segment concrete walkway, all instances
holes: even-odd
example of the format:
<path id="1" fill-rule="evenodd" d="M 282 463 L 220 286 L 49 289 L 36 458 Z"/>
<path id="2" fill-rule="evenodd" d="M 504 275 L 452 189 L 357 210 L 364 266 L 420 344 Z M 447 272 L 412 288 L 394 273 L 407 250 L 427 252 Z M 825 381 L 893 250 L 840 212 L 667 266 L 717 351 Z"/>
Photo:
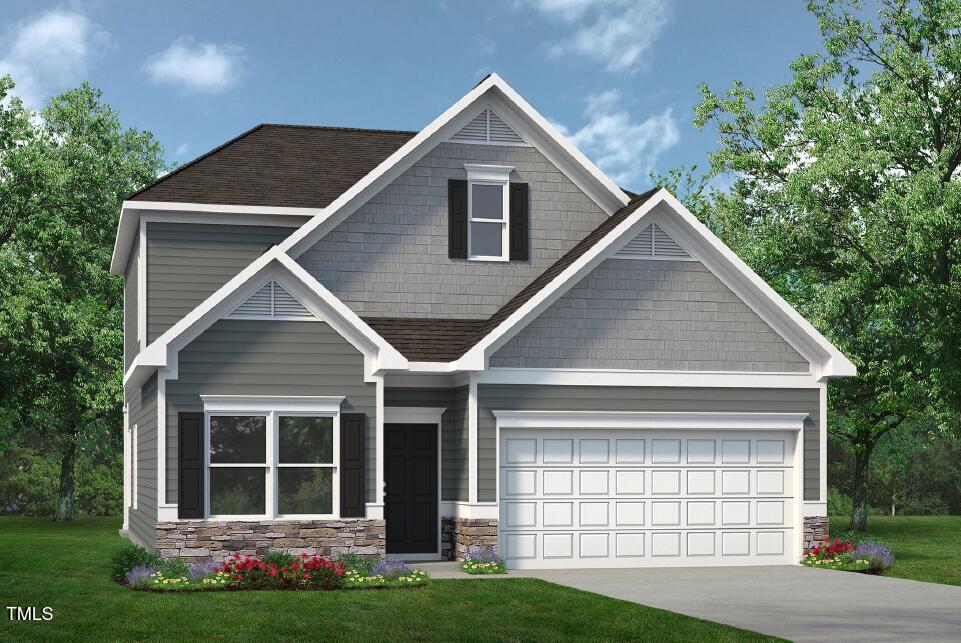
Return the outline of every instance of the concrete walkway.
<path id="1" fill-rule="evenodd" d="M 591 592 L 793 640 L 906 640 L 961 641 L 961 587 L 795 566 L 763 567 L 513 571 L 506 577 L 533 577 Z M 469 576 L 460 572 L 455 563 L 416 564 L 435 578 L 485 579 L 502 578 L 506 576 Z"/>

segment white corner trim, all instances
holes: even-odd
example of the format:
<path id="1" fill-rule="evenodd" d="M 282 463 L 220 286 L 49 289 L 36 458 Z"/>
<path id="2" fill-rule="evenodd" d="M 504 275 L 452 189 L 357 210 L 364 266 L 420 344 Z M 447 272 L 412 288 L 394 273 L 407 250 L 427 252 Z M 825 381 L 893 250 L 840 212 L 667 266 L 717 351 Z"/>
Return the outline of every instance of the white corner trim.
<path id="1" fill-rule="evenodd" d="M 384 407 L 384 422 L 394 424 L 441 424 L 443 414 L 447 409 L 443 407 Z"/>
<path id="2" fill-rule="evenodd" d="M 471 376 L 468 386 L 468 483 L 468 501 L 475 504 L 478 499 L 478 456 L 479 452 L 478 445 L 478 388 L 477 381 Z"/>
<path id="3" fill-rule="evenodd" d="M 822 502 L 806 501 L 802 503 L 802 509 L 801 513 L 802 517 L 827 517 L 827 502 Z"/>
<path id="4" fill-rule="evenodd" d="M 146 226 L 145 222 L 140 222 L 137 229 L 138 238 L 138 248 L 136 260 L 138 269 L 137 274 L 137 318 L 136 322 L 138 343 L 137 352 L 144 350 L 147 345 L 147 298 L 147 243 Z"/>
<path id="5" fill-rule="evenodd" d="M 574 176 L 570 178 L 609 214 L 628 203 L 629 197 L 568 141 L 505 82 L 496 74 L 491 74 L 381 163 L 327 206 L 324 211 L 313 218 L 281 244 L 281 248 L 293 257 L 297 257 L 363 203 L 371 193 L 376 193 L 405 170 L 412 160 L 451 136 L 465 123 L 489 105 L 478 100 L 493 89 L 491 99 L 499 96 L 501 103 L 527 120 L 517 133 L 532 143 L 534 129 L 549 148 L 542 151 L 556 165 L 576 166 L 582 176 Z M 505 110 L 497 109 L 498 115 L 505 119 Z M 586 186 L 584 179 L 589 180 L 594 186 Z"/>
<path id="6" fill-rule="evenodd" d="M 297 412 L 338 413 L 345 396 L 259 396 L 237 395 L 200 395 L 204 405 L 204 412 L 262 412 L 266 411 L 281 412 Z"/>
<path id="7" fill-rule="evenodd" d="M 162 505 L 158 507 L 157 514 L 157 522 L 170 522 L 179 520 L 178 515 L 178 505 Z"/>
<path id="8" fill-rule="evenodd" d="M 469 181 L 488 181 L 505 183 L 510 181 L 510 174 L 515 170 L 513 166 L 490 165 L 476 164 L 465 164 L 464 166 Z"/>
<path id="9" fill-rule="evenodd" d="M 808 413 L 665 412 L 578 411 L 529 411 L 493 410 L 498 430 L 504 428 L 522 428 L 645 429 L 740 430 L 780 430 L 801 431 Z"/>

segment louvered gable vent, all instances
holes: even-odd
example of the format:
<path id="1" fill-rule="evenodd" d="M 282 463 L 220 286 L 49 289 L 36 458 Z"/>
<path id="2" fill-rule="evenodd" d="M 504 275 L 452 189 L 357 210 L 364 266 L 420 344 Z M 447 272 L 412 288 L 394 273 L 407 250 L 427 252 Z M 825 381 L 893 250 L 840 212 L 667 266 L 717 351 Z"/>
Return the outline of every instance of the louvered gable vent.
<path id="1" fill-rule="evenodd" d="M 631 240 L 616 254 L 614 258 L 629 259 L 649 259 L 689 261 L 694 260 L 672 237 L 656 224 L 651 224 Z"/>
<path id="2" fill-rule="evenodd" d="M 525 144 L 524 139 L 519 135 L 502 119 L 490 108 L 485 108 L 482 112 L 451 138 L 451 141 L 460 142 L 492 144 Z"/>
<path id="3" fill-rule="evenodd" d="M 317 319 L 307 308 L 278 283 L 272 281 L 264 286 L 227 316 L 227 318 L 240 319 L 297 319 L 312 320 Z"/>

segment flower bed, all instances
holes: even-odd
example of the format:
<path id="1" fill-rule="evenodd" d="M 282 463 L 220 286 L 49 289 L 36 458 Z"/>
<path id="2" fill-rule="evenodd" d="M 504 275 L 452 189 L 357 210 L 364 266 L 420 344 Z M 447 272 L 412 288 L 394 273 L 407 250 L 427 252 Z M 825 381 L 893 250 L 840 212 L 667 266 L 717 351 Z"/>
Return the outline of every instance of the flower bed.
<path id="1" fill-rule="evenodd" d="M 800 563 L 809 567 L 875 574 L 880 574 L 891 568 L 895 559 L 888 546 L 881 541 L 870 539 L 864 539 L 857 542 L 853 537 L 828 539 L 805 552 Z"/>
<path id="2" fill-rule="evenodd" d="M 428 582 L 427 574 L 419 570 L 410 570 L 399 558 L 366 559 L 355 556 L 346 556 L 339 558 L 302 554 L 298 559 L 286 553 L 273 553 L 260 557 L 234 555 L 223 563 L 201 563 L 189 566 L 178 560 L 165 560 L 146 555 L 133 555 L 128 551 L 119 554 L 114 560 L 113 574 L 115 579 L 125 567 L 129 567 L 122 577 L 123 582 L 132 589 L 163 592 L 182 592 L 269 589 L 286 590 L 327 590 L 422 586 Z"/>
<path id="3" fill-rule="evenodd" d="M 506 574 L 507 570 L 503 560 L 497 557 L 493 547 L 477 548 L 473 548 L 469 550 L 467 556 L 460 566 L 461 570 L 468 574 L 475 575 Z"/>

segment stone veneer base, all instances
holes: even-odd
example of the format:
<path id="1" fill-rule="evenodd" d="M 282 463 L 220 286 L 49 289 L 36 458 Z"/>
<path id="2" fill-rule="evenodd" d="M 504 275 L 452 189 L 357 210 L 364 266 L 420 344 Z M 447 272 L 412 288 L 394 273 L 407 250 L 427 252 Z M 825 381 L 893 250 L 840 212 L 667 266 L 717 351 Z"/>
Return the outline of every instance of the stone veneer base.
<path id="1" fill-rule="evenodd" d="M 350 553 L 382 556 L 385 552 L 385 520 L 345 519 L 332 520 L 211 521 L 177 521 L 157 524 L 155 549 L 165 558 L 177 557 L 189 562 L 225 559 L 235 551 L 243 555 L 251 555 L 282 551 L 297 555 L 301 553 L 327 555 Z"/>
<path id="2" fill-rule="evenodd" d="M 448 560 L 463 560 L 472 548 L 492 548 L 496 550 L 497 542 L 497 519 L 442 518 L 441 523 L 441 557 Z"/>
<path id="3" fill-rule="evenodd" d="M 829 537 L 829 521 L 828 517 L 805 517 L 803 520 L 803 549 L 808 550 Z"/>

